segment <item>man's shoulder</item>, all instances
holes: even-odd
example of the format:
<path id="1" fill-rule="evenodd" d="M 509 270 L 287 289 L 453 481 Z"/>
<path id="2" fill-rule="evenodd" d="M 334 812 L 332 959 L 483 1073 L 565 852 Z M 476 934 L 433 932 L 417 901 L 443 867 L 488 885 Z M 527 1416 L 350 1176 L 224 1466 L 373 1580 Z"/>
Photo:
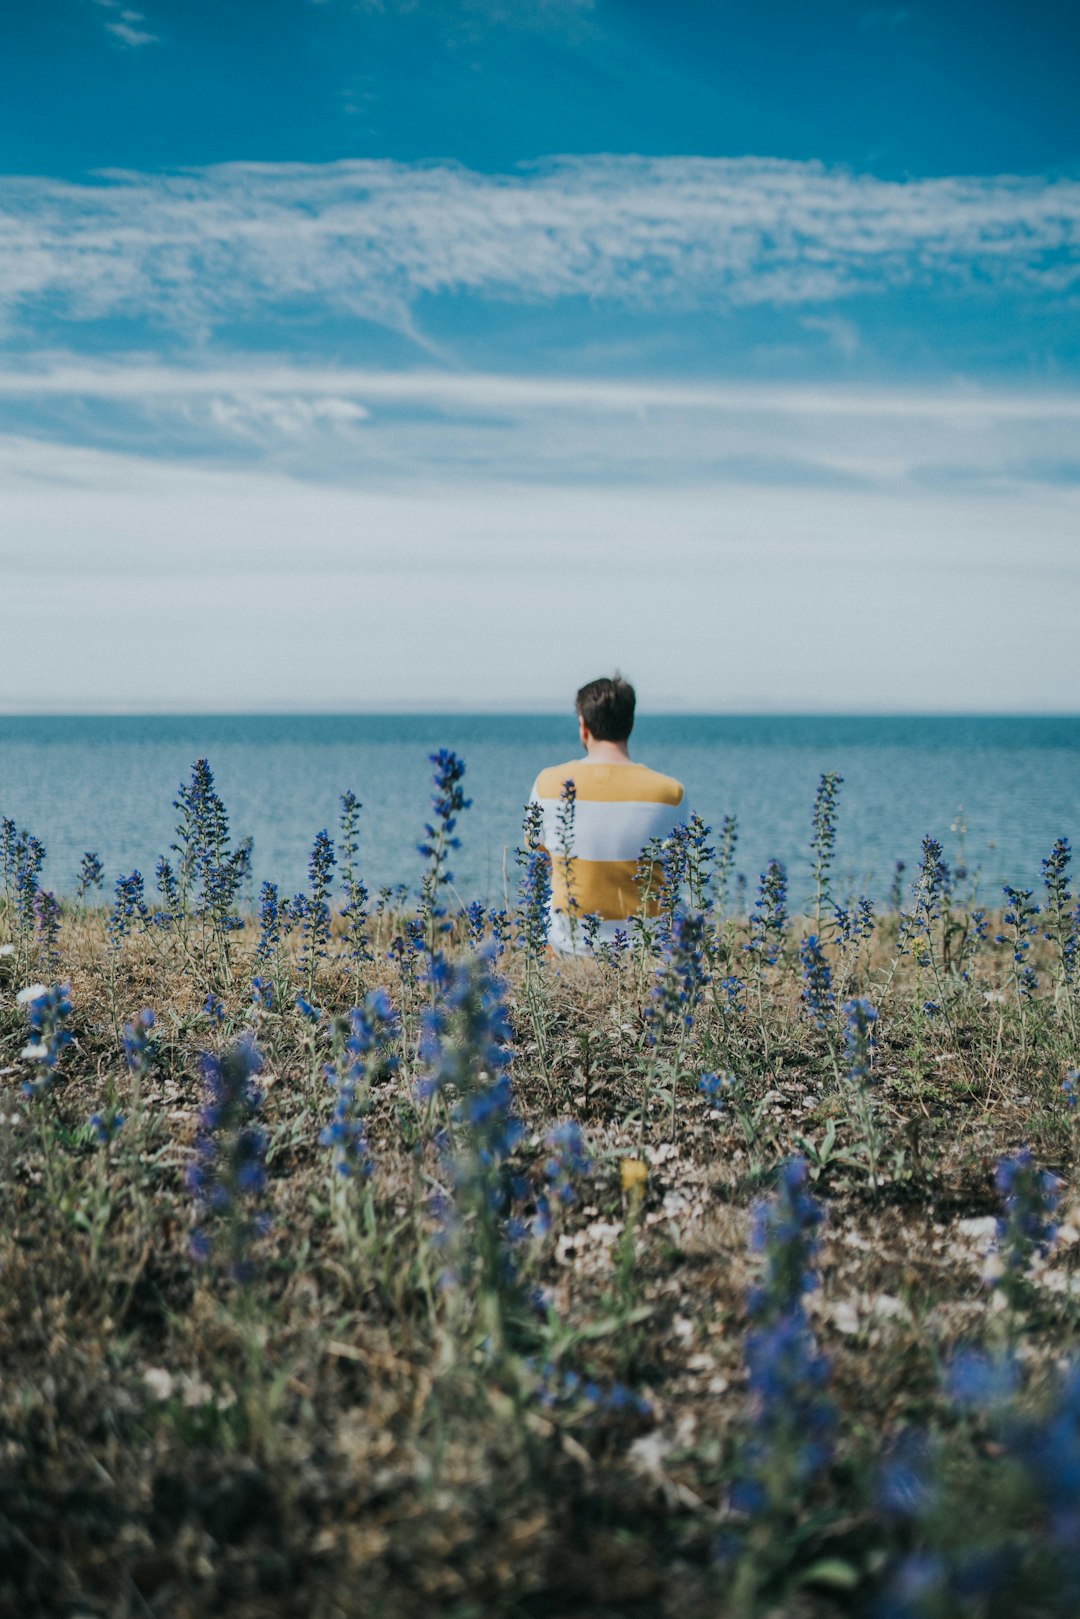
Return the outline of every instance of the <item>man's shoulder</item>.
<path id="1" fill-rule="evenodd" d="M 639 763 L 609 765 L 577 760 L 541 770 L 533 790 L 533 797 L 537 799 L 559 799 L 567 779 L 574 782 L 578 801 L 652 803 L 677 807 L 685 801 L 685 789 L 680 781 Z"/>
<path id="2" fill-rule="evenodd" d="M 627 768 L 637 773 L 637 778 L 633 785 L 633 793 L 625 795 L 644 801 L 678 807 L 684 803 L 686 795 L 684 784 L 675 778 L 641 764 L 635 764 Z"/>
<path id="3" fill-rule="evenodd" d="M 581 761 L 569 761 L 563 764 L 551 766 L 541 770 L 535 782 L 532 795 L 534 799 L 556 799 L 561 797 L 565 782 L 569 779 L 577 782 L 577 777 L 582 768 Z"/>

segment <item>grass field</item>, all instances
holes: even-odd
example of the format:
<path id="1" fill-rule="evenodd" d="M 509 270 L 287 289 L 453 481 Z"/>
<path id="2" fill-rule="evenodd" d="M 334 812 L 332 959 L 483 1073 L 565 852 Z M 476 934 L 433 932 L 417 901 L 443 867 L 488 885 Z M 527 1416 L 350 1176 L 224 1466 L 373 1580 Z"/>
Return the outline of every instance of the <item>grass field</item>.
<path id="1" fill-rule="evenodd" d="M 466 813 L 459 762 L 440 754 L 414 910 L 361 884 L 359 806 L 347 795 L 340 830 L 315 845 L 308 893 L 241 904 L 248 864 L 206 770 L 180 791 L 178 837 L 153 899 L 129 873 L 109 903 L 59 901 L 42 891 L 35 841 L 6 822 L 0 940 L 0 1607 L 21 1615 L 589 1616 L 1072 1615 L 1080 1610 L 1080 1381 L 1069 1360 L 1080 1314 L 1080 1207 L 1074 1209 L 1077 919 L 1064 840 L 1012 895 L 974 896 L 928 839 L 914 885 L 883 915 L 830 891 L 840 784 L 826 777 L 807 823 L 816 888 L 793 921 L 781 867 L 769 868 L 751 916 L 728 915 L 735 829 L 692 829 L 642 863 L 643 917 L 625 942 L 581 959 L 552 959 L 544 948 L 545 858 L 527 824 L 516 905 L 493 916 L 460 904 L 446 870 Z"/>

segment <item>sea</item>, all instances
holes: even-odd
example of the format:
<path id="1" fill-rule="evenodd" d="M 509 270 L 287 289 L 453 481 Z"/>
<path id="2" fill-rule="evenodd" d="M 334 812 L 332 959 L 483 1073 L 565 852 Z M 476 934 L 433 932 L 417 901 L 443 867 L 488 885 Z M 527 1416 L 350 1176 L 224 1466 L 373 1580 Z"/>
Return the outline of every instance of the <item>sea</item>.
<path id="1" fill-rule="evenodd" d="M 457 897 L 501 906 L 515 889 L 522 812 L 538 770 L 581 755 L 573 715 L 358 715 L 0 716 L 0 814 L 39 836 L 48 848 L 43 884 L 62 896 L 74 891 L 83 852 L 96 851 L 105 866 L 108 893 L 118 876 L 139 868 L 152 891 L 156 862 L 174 840 L 176 792 L 199 757 L 209 761 L 235 837 L 254 838 L 253 903 L 262 880 L 273 880 L 288 894 L 303 889 L 310 846 L 320 828 L 335 833 L 342 794 L 351 789 L 361 799 L 362 871 L 371 893 L 401 884 L 414 893 L 424 865 L 417 849 L 430 813 L 432 751 L 446 746 L 464 757 L 470 806 L 459 818 L 460 845 L 451 863 Z M 998 904 L 1003 884 L 1041 889 L 1041 863 L 1058 837 L 1080 833 L 1080 717 L 805 716 L 644 715 L 631 738 L 634 757 L 685 782 L 691 807 L 716 829 L 725 814 L 738 820 L 737 866 L 751 903 L 761 871 L 773 857 L 786 863 L 792 909 L 809 902 L 811 819 L 815 788 L 826 770 L 841 774 L 835 866 L 837 897 L 887 898 L 899 860 L 905 891 L 917 869 L 924 835 L 938 839 L 981 903 Z"/>

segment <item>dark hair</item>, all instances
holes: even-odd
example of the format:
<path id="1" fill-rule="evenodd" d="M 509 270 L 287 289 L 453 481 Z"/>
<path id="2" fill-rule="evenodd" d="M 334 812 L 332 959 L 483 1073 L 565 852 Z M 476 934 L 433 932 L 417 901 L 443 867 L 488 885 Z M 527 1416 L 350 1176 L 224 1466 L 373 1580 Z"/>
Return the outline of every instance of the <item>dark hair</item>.
<path id="1" fill-rule="evenodd" d="M 636 700 L 634 688 L 617 671 L 613 678 L 601 678 L 588 683 L 578 691 L 576 699 L 577 712 L 592 736 L 599 741 L 626 742 L 633 729 Z"/>

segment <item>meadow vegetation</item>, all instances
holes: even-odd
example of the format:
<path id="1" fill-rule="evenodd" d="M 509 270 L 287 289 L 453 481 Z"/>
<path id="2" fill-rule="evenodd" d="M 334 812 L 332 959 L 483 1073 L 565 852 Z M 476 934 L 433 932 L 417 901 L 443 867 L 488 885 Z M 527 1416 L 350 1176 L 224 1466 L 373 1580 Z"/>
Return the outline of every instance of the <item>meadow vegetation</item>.
<path id="1" fill-rule="evenodd" d="M 92 850 L 70 898 L 44 889 L 42 844 L 9 820 L 0 829 L 0 1609 L 22 1615 L 538 1616 L 585 1619 L 875 1614 L 895 1619 L 1008 1619 L 1080 1612 L 1080 1207 L 1077 1183 L 1078 916 L 1064 837 L 1021 886 L 979 898 L 977 878 L 928 838 L 886 907 L 836 889 L 840 779 L 825 775 L 807 819 L 812 891 L 794 895 L 774 860 L 744 906 L 735 882 L 738 826 L 690 824 L 641 859 L 642 911 L 624 937 L 598 944 L 595 918 L 573 917 L 583 956 L 553 959 L 546 944 L 551 859 L 572 862 L 573 793 L 564 795 L 562 848 L 543 851 L 536 814 L 526 813 L 514 892 L 494 911 L 456 893 L 450 867 L 468 812 L 462 760 L 440 751 L 414 896 L 365 888 L 361 804 L 346 793 L 339 825 L 316 836 L 305 893 L 249 892 L 252 849 L 235 839 L 205 760 L 178 792 L 176 839 L 150 884 L 134 871 L 110 886 Z"/>

